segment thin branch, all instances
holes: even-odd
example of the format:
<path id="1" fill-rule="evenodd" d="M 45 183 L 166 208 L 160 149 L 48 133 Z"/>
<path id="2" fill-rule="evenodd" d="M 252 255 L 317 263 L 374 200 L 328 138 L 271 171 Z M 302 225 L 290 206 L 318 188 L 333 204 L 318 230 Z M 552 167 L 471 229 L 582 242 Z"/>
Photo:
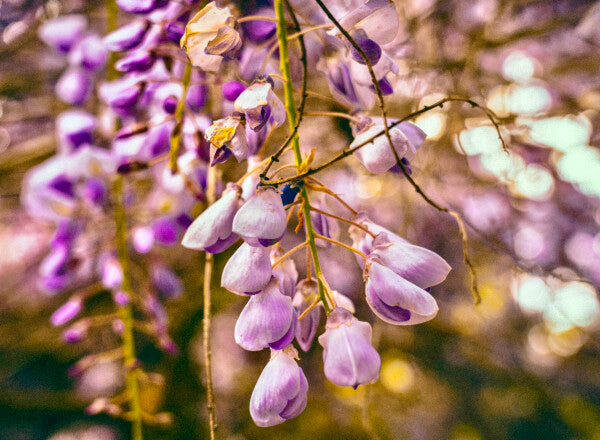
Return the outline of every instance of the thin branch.
<path id="1" fill-rule="evenodd" d="M 205 252 L 203 292 L 203 345 L 207 399 L 207 405 L 209 424 L 210 439 L 215 440 L 215 432 L 217 428 L 215 399 L 213 387 L 210 340 L 211 324 L 212 319 L 211 314 L 211 285 L 214 263 L 214 258 L 211 253 Z M 215 167 L 210 167 L 208 172 L 207 191 L 207 201 L 209 205 L 215 202 L 216 196 L 216 187 L 217 179 Z"/>
<path id="2" fill-rule="evenodd" d="M 305 112 L 304 116 L 326 116 L 347 119 L 355 123 L 359 123 L 359 118 L 350 115 L 345 113 L 340 112 L 328 111 L 314 111 L 310 112 Z"/>
<path id="3" fill-rule="evenodd" d="M 377 236 L 366 227 L 360 224 L 344 218 L 325 211 L 318 209 L 313 206 L 312 209 L 314 211 L 320 213 L 324 215 L 338 220 L 352 225 L 364 231 L 370 235 L 374 238 Z"/>
<path id="4" fill-rule="evenodd" d="M 304 241 L 304 242 L 296 246 L 285 253 L 277 260 L 272 264 L 272 268 L 274 268 L 286 259 L 297 251 L 303 248 L 309 244 L 308 241 Z"/>
<path id="5" fill-rule="evenodd" d="M 360 251 L 352 247 L 341 242 L 319 234 L 315 234 L 315 237 L 339 246 L 347 249 L 353 252 L 366 259 L 367 255 Z"/>

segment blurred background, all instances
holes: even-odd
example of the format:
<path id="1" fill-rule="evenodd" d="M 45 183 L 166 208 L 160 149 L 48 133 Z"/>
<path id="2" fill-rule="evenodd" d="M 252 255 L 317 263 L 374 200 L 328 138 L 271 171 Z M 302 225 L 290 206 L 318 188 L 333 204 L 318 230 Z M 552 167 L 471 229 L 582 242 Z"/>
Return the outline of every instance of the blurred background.
<path id="1" fill-rule="evenodd" d="M 426 205 L 401 175 L 371 175 L 353 157 L 317 176 L 357 209 L 366 210 L 371 218 L 414 243 L 439 253 L 454 268 L 445 282 L 431 289 L 441 308 L 436 320 L 404 329 L 377 321 L 364 301 L 362 274 L 352 255 L 329 248 L 321 250 L 325 275 L 332 287 L 353 299 L 359 319 L 371 322 L 382 365 L 379 382 L 353 390 L 335 386 L 323 377 L 321 347 L 316 344 L 299 361 L 309 381 L 308 407 L 299 417 L 272 428 L 257 428 L 249 417 L 248 404 L 252 389 L 268 357 L 268 352 L 246 353 L 234 343 L 233 328 L 245 301 L 213 284 L 213 363 L 219 438 L 236 440 L 277 438 L 312 439 L 573 439 L 600 440 L 600 362 L 598 289 L 600 277 L 600 3 L 591 1 L 481 0 L 395 0 L 402 23 L 391 54 L 399 66 L 394 95 L 387 98 L 390 115 L 398 118 L 448 95 L 462 95 L 489 107 L 499 118 L 510 153 L 504 153 L 496 132 L 480 109 L 454 102 L 419 116 L 415 121 L 429 137 L 412 165 L 414 177 L 433 199 L 462 213 L 469 230 L 469 247 L 480 286 L 481 304 L 475 304 L 463 258 L 461 237 L 453 218 Z M 52 296 L 38 287 L 38 268 L 48 251 L 55 227 L 31 218 L 21 206 L 20 197 L 24 173 L 56 152 L 55 116 L 68 107 L 55 98 L 54 87 L 65 67 L 65 57 L 52 52 L 37 38 L 37 27 L 49 18 L 70 13 L 86 14 L 91 30 L 104 34 L 105 10 L 95 2 L 74 1 L 2 0 L 0 4 L 0 359 L 0 440 L 108 440 L 128 438 L 128 423 L 106 415 L 87 415 L 85 409 L 95 398 L 112 396 L 123 386 L 124 374 L 120 362 L 107 360 L 73 374 L 73 366 L 86 356 L 116 347 L 119 341 L 110 327 L 95 329 L 77 346 L 63 343 L 60 329 L 49 325 L 50 315 L 68 298 L 69 292 Z M 168 355 L 142 334 L 136 339 L 138 357 L 147 371 L 158 374 L 142 386 L 142 404 L 146 410 L 172 412 L 174 421 L 169 427 L 146 427 L 147 439 L 208 438 L 202 355 L 202 255 L 177 245 L 160 247 L 140 260 L 140 265 L 160 261 L 172 268 L 183 281 L 184 295 L 166 303 L 171 338 L 179 350 Z M 304 148 L 318 145 L 324 156 L 343 149 L 352 139 L 347 122 L 313 118 L 299 130 Z M 114 310 L 110 293 L 101 289 L 86 301 L 84 316 Z M 327 94 L 327 85 L 314 74 L 308 88 Z M 225 180 L 236 179 L 245 171 L 240 166 L 225 168 Z M 231 249 L 216 257 L 216 275 L 232 253 Z M 283 242 L 286 249 L 302 241 L 299 234 Z M 301 258 L 296 262 L 301 276 L 306 272 Z M 342 110 L 329 102 L 320 109 Z M 349 242 L 347 231 L 342 227 L 342 241 Z M 323 130 L 323 124 L 334 124 L 335 130 Z M 131 188 L 144 187 L 141 178 Z"/>

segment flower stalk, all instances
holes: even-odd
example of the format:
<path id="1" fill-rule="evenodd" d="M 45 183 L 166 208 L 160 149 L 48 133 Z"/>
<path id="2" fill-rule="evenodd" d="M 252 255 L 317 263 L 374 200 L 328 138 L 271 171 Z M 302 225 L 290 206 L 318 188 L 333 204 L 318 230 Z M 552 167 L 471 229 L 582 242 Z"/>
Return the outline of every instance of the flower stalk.
<path id="1" fill-rule="evenodd" d="M 277 35 L 280 51 L 280 67 L 284 80 L 284 88 L 285 104 L 290 130 L 293 134 L 290 144 L 293 150 L 295 162 L 299 168 L 302 163 L 302 159 L 296 125 L 297 119 L 297 115 L 294 101 L 293 88 L 289 64 L 289 58 L 287 34 L 287 24 L 285 19 L 284 0 L 274 0 L 274 6 L 277 22 Z M 315 239 L 315 234 L 312 223 L 311 216 L 311 207 L 308 196 L 308 192 L 304 186 L 299 192 L 304 200 L 303 206 L 304 218 L 306 228 L 306 237 L 311 251 L 313 264 L 318 282 L 319 295 L 327 313 L 331 311 L 325 294 L 325 290 L 321 278 L 322 274 Z"/>
<path id="2" fill-rule="evenodd" d="M 132 425 L 132 440 L 143 440 L 142 423 L 142 417 L 136 357 L 135 352 L 133 311 L 131 304 L 118 306 L 119 317 L 123 323 L 122 344 L 123 359 L 126 371 L 126 390 L 129 397 L 130 414 Z M 113 183 L 114 211 L 116 231 L 115 237 L 119 261 L 123 272 L 122 290 L 128 294 L 132 295 L 129 265 L 129 255 L 127 245 L 127 236 L 126 215 L 123 200 L 123 176 L 118 175 Z"/>

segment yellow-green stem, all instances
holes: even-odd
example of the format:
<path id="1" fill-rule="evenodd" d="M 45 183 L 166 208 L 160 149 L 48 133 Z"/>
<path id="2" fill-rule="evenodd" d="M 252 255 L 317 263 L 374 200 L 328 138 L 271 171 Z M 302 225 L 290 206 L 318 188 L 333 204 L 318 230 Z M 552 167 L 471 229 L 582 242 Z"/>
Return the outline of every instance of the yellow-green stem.
<path id="1" fill-rule="evenodd" d="M 124 364 L 126 371 L 126 392 L 129 398 L 129 409 L 131 414 L 132 428 L 132 440 L 143 440 L 142 415 L 135 350 L 133 310 L 131 304 L 118 306 L 118 314 L 123 324 L 122 343 L 122 349 Z M 123 273 L 122 289 L 131 297 L 132 293 L 129 266 L 129 257 L 127 245 L 127 230 L 125 208 L 124 203 L 123 176 L 117 175 L 113 185 L 113 192 L 115 227 L 115 239 L 119 260 Z M 115 0 L 104 0 L 107 14 L 107 32 L 112 32 L 117 29 L 118 21 L 118 8 Z M 114 66 L 116 59 L 116 53 L 111 53 L 107 68 L 107 80 L 114 80 L 119 76 Z"/>
<path id="2" fill-rule="evenodd" d="M 284 81 L 284 85 L 285 106 L 288 118 L 288 123 L 292 133 L 295 129 L 297 117 L 293 93 L 293 85 L 290 72 L 287 33 L 287 24 L 285 19 L 284 4 L 284 0 L 274 0 L 274 6 L 277 22 L 277 36 L 279 44 L 280 58 L 280 68 Z M 312 258 L 316 276 L 318 281 L 319 295 L 327 313 L 331 312 L 325 293 L 323 284 L 321 280 L 322 273 L 315 241 L 315 234 L 312 223 L 311 216 L 311 207 L 308 196 L 308 191 L 303 186 L 300 193 L 304 201 L 303 208 L 306 233 L 308 244 L 311 250 Z M 294 153 L 296 165 L 300 166 L 302 159 L 299 143 L 299 139 L 297 132 L 293 136 L 290 144 Z"/>
<path id="3" fill-rule="evenodd" d="M 142 417 L 136 361 L 134 337 L 134 327 L 133 312 L 131 304 L 119 306 L 118 313 L 123 324 L 122 345 L 124 363 L 126 370 L 126 390 L 129 397 L 129 406 L 132 423 L 132 440 L 143 440 L 142 425 Z M 123 199 L 123 176 L 118 175 L 115 180 L 113 187 L 114 209 L 116 232 L 116 244 L 119 260 L 123 273 L 122 290 L 131 297 L 132 293 L 129 266 L 129 257 L 127 245 L 127 233 L 125 209 Z"/>
<path id="4" fill-rule="evenodd" d="M 175 114 L 175 126 L 170 137 L 170 146 L 169 163 L 170 169 L 173 174 L 177 172 L 177 162 L 180 144 L 181 142 L 181 136 L 186 97 L 191 77 L 192 67 L 190 63 L 186 63 L 186 65 L 183 76 L 182 83 L 183 88 L 181 96 L 178 102 Z"/>

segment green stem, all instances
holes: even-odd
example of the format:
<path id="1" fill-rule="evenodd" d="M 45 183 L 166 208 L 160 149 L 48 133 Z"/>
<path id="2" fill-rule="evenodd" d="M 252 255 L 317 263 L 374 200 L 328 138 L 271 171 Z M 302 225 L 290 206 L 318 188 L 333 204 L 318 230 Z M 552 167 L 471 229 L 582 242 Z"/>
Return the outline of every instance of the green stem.
<path id="1" fill-rule="evenodd" d="M 126 371 L 125 387 L 129 400 L 129 409 L 131 413 L 132 429 L 132 440 L 143 440 L 142 419 L 139 384 L 135 350 L 133 310 L 131 304 L 118 306 L 118 314 L 123 324 L 122 343 L 123 360 Z M 123 177 L 118 175 L 115 180 L 113 186 L 115 229 L 115 238 L 119 261 L 123 272 L 123 278 L 122 289 L 131 297 L 132 293 L 129 266 L 129 257 L 127 245 L 127 228 L 125 208 L 124 204 Z M 117 29 L 118 21 L 118 8 L 115 0 L 106 0 L 105 4 L 107 15 L 107 32 L 111 32 Z M 119 76 L 114 66 L 116 59 L 116 53 L 111 53 L 107 69 L 107 80 L 114 80 Z"/>
<path id="2" fill-rule="evenodd" d="M 129 408 L 131 413 L 132 427 L 132 440 L 143 440 L 142 425 L 142 416 L 135 351 L 133 311 L 131 304 L 118 307 L 119 317 L 123 323 L 122 344 L 124 363 L 126 370 L 126 388 L 129 399 Z M 132 293 L 129 266 L 129 257 L 127 245 L 127 230 L 125 209 L 123 199 L 123 177 L 119 175 L 115 180 L 113 187 L 115 224 L 116 228 L 116 244 L 119 260 L 123 273 L 122 290 L 131 297 Z"/>
<path id="3" fill-rule="evenodd" d="M 175 126 L 170 137 L 170 143 L 169 166 L 174 175 L 178 169 L 177 162 L 181 139 L 181 135 L 186 96 L 191 77 L 192 67 L 190 63 L 187 63 L 184 72 L 182 82 L 183 90 L 176 109 L 175 116 Z"/>
<path id="4" fill-rule="evenodd" d="M 288 122 L 291 132 L 295 131 L 297 119 L 297 115 L 294 101 L 293 90 L 293 85 L 290 72 L 287 33 L 287 24 L 285 19 L 284 0 L 274 0 L 274 6 L 277 22 L 277 36 L 279 44 L 280 56 L 280 68 L 284 81 L 285 106 L 288 118 Z M 311 216 L 311 206 L 309 201 L 307 188 L 303 186 L 300 193 L 304 201 L 303 208 L 306 233 L 306 237 L 311 251 L 316 277 L 318 281 L 319 295 L 327 313 L 331 311 L 326 297 L 323 284 L 321 280 L 322 274 L 315 239 L 315 234 L 312 223 Z M 297 129 L 291 141 L 291 146 L 293 151 L 296 164 L 298 167 L 302 162 L 302 158 L 299 143 L 299 139 Z"/>

